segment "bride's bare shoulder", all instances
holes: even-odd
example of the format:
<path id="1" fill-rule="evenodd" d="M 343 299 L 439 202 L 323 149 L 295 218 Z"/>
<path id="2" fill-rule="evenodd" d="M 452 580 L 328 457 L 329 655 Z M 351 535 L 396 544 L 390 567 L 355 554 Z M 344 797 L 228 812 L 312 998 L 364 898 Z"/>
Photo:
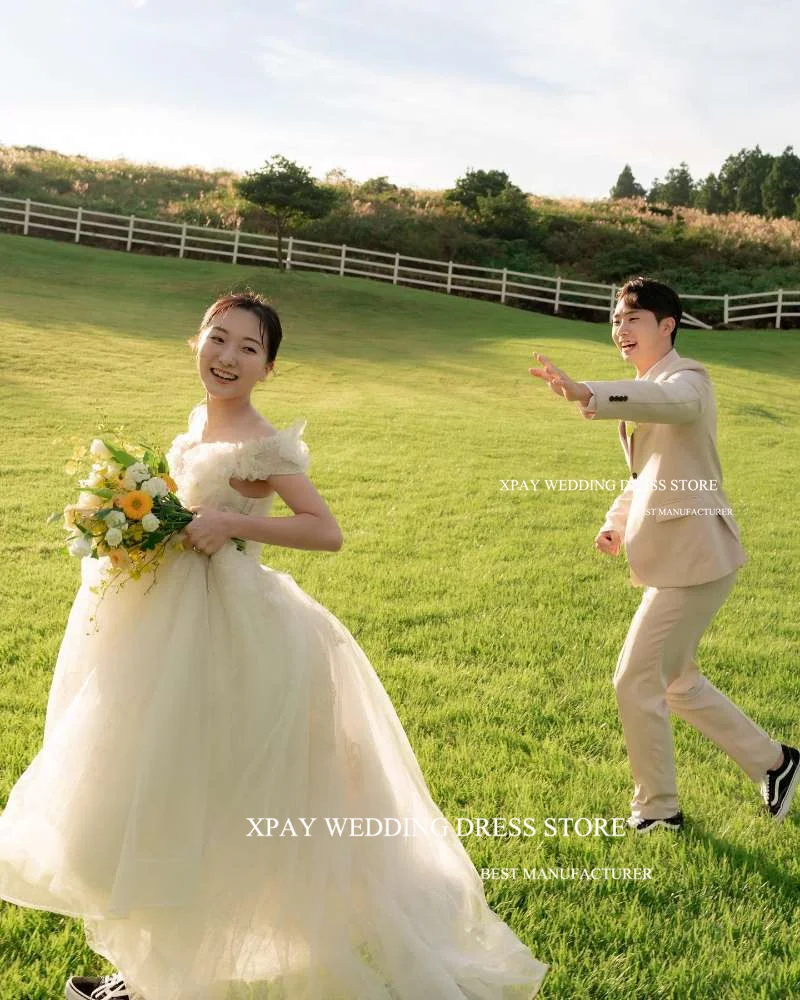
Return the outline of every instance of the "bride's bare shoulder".
<path id="1" fill-rule="evenodd" d="M 278 429 L 273 426 L 264 418 L 260 416 L 252 425 L 248 435 L 257 438 L 269 437 L 278 433 Z"/>

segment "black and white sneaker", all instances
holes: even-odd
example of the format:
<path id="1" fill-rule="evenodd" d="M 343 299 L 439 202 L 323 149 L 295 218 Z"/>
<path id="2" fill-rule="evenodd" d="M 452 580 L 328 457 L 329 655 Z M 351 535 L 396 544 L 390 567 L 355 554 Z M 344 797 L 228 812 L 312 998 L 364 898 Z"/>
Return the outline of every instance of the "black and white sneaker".
<path id="1" fill-rule="evenodd" d="M 136 991 L 128 989 L 121 974 L 117 973 L 98 977 L 90 976 L 72 976 L 67 982 L 65 988 L 65 997 L 69 1000 L 144 1000 Z"/>
<path id="2" fill-rule="evenodd" d="M 764 779 L 761 784 L 761 792 L 762 798 L 769 812 L 776 821 L 781 821 L 788 812 L 800 779 L 800 752 L 797 748 L 781 744 L 784 755 L 784 761 L 774 769 L 767 771 Z"/>
<path id="3" fill-rule="evenodd" d="M 671 817 L 665 818 L 639 818 L 629 817 L 627 821 L 627 825 L 638 833 L 642 834 L 649 833 L 653 830 L 659 827 L 675 831 L 679 831 L 683 826 L 684 821 L 682 812 L 680 811 Z"/>

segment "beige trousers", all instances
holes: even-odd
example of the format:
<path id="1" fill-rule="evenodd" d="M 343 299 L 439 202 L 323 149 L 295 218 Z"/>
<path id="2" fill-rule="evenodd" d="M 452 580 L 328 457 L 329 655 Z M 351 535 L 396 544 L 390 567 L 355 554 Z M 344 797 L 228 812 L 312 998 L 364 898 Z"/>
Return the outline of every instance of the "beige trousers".
<path id="1" fill-rule="evenodd" d="M 678 812 L 678 801 L 670 710 L 709 737 L 739 765 L 755 783 L 761 781 L 766 770 L 775 767 L 782 745 L 773 740 L 700 673 L 694 659 L 701 636 L 734 585 L 737 570 L 721 578 L 701 585 L 678 588 L 646 588 L 619 656 L 613 682 L 635 788 L 630 814 L 636 818 L 664 818 Z"/>

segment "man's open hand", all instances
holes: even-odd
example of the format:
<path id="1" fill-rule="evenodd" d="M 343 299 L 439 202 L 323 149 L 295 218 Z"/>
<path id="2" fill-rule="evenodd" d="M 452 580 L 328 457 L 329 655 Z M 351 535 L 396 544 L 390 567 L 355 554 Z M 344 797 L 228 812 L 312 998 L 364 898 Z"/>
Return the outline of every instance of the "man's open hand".
<path id="1" fill-rule="evenodd" d="M 569 401 L 575 401 L 584 406 L 588 404 L 592 394 L 590 388 L 583 383 L 575 382 L 562 370 L 557 367 L 546 357 L 534 351 L 533 356 L 539 361 L 540 367 L 529 368 L 529 372 L 532 376 L 540 378 L 549 383 L 551 390 Z"/>

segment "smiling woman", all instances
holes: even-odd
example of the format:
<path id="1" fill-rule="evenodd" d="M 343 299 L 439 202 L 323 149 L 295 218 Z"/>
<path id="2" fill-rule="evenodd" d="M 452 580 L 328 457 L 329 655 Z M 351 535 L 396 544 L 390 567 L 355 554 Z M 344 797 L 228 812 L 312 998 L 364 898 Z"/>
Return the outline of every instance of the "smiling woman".
<path id="1" fill-rule="evenodd" d="M 17 904 L 82 917 L 89 945 L 118 969 L 110 976 L 71 976 L 65 990 L 68 1000 L 212 1000 L 250 992 L 293 1000 L 422 1000 L 531 1000 L 548 970 L 487 903 L 481 878 L 456 833 L 434 801 L 396 711 L 364 651 L 345 625 L 283 573 L 261 564 L 258 543 L 241 552 L 227 543 L 234 537 L 289 547 L 336 551 L 343 543 L 338 523 L 307 475 L 309 460 L 302 418 L 276 430 L 250 405 L 250 390 L 271 371 L 281 328 L 262 297 L 250 294 L 220 300 L 205 314 L 195 359 L 208 395 L 166 453 L 180 500 L 198 516 L 184 529 L 193 548 L 169 553 L 150 592 L 138 580 L 105 594 L 97 631 L 88 626 L 97 616 L 98 561 L 87 558 L 54 673 L 41 751 L 15 786 L 0 820 L 0 896 Z M 400 818 L 428 835 L 325 836 L 324 816 Z M 315 837 L 250 837 L 253 816 L 320 818 Z M 274 490 L 293 512 L 289 517 L 270 517 L 262 489 Z M 230 383 L 215 379 L 215 368 L 236 374 Z M 235 484 L 250 483 L 255 493 L 245 497 Z"/>
<path id="2" fill-rule="evenodd" d="M 246 293 L 232 293 L 218 298 L 205 312 L 198 333 L 188 340 L 196 355 L 198 372 L 206 387 L 209 404 L 209 423 L 213 432 L 218 423 L 223 429 L 236 424 L 241 418 L 254 413 L 249 401 L 249 395 L 256 383 L 265 380 L 274 366 L 275 358 L 283 336 L 278 313 L 261 297 Z M 217 405 L 211 405 L 209 388 L 235 384 L 236 393 L 221 396 Z"/>

